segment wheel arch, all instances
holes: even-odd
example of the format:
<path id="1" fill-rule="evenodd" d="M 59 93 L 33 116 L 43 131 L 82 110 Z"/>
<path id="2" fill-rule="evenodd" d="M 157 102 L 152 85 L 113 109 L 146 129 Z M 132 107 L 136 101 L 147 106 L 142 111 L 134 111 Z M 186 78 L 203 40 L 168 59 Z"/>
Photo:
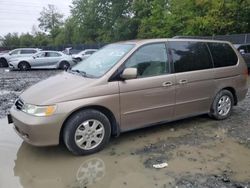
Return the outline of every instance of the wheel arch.
<path id="1" fill-rule="evenodd" d="M 24 60 L 20 60 L 22 61 L 18 62 L 17 66 L 19 69 L 19 65 L 22 63 L 26 63 L 30 66 L 28 67 L 31 68 L 31 65 L 28 61 Z"/>
<path id="2" fill-rule="evenodd" d="M 66 59 L 61 59 L 57 64 L 57 68 L 61 68 L 61 64 L 64 63 L 68 63 L 70 67 L 70 62 Z"/>
<path id="3" fill-rule="evenodd" d="M 119 124 L 116 119 L 113 113 L 107 108 L 102 106 L 96 105 L 93 105 L 89 106 L 85 106 L 77 109 L 71 112 L 63 122 L 62 126 L 60 130 L 59 141 L 62 142 L 63 140 L 63 131 L 65 127 L 67 121 L 71 116 L 80 111 L 85 110 L 96 110 L 101 112 L 105 115 L 106 115 L 110 122 L 111 126 L 111 135 L 117 137 L 120 135 L 120 129 Z"/>
<path id="4" fill-rule="evenodd" d="M 234 101 L 234 105 L 237 105 L 238 101 L 237 95 L 236 94 L 236 90 L 232 87 L 225 87 L 219 91 L 226 90 L 227 90 L 231 92 L 233 96 Z"/>

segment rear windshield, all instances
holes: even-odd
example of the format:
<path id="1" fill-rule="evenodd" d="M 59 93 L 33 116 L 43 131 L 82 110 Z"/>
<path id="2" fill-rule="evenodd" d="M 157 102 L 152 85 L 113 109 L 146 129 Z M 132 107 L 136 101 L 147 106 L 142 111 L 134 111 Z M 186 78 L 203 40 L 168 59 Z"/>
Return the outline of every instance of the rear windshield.
<path id="1" fill-rule="evenodd" d="M 219 67 L 232 66 L 237 64 L 238 58 L 234 51 L 230 45 L 226 43 L 214 43 L 210 42 L 208 43 L 207 43 L 211 52 L 214 64 L 214 67 Z"/>

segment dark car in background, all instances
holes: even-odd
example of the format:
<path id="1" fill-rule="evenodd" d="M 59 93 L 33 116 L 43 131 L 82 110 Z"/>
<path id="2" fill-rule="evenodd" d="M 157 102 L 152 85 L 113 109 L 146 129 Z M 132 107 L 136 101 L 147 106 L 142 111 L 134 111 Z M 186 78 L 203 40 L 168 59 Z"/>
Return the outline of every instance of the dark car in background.
<path id="1" fill-rule="evenodd" d="M 250 43 L 246 44 L 236 44 L 234 45 L 239 52 L 240 52 L 246 63 L 248 67 L 249 70 L 250 68 Z"/>

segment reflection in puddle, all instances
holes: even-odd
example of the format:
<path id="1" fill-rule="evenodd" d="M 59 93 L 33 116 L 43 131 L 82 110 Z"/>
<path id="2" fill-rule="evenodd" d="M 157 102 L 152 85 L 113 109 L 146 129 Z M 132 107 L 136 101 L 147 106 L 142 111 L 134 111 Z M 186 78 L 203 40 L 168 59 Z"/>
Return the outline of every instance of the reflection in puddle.
<path id="1" fill-rule="evenodd" d="M 93 184 L 100 180 L 104 177 L 105 173 L 105 164 L 102 159 L 96 158 L 92 158 L 82 163 L 79 168 L 76 175 L 76 179 L 79 185 L 85 187 Z"/>
<path id="2" fill-rule="evenodd" d="M 24 143 L 23 143 L 19 149 L 17 153 L 17 158 L 15 162 L 14 173 L 15 176 L 18 176 L 23 187 L 64 187 L 67 185 L 71 187 L 88 187 L 92 185 L 97 183 L 105 176 L 106 168 L 105 164 L 103 160 L 97 157 L 76 157 L 69 154 L 67 150 L 62 147 L 35 148 Z"/>
<path id="3" fill-rule="evenodd" d="M 235 172 L 230 177 L 240 181 L 245 181 L 250 179 L 250 150 L 227 137 L 227 130 L 219 127 L 210 125 L 214 122 L 201 119 L 199 127 L 191 120 L 176 122 L 171 125 L 175 127 L 175 131 L 170 131 L 171 127 L 163 126 L 133 132 L 124 134 L 117 139 L 112 139 L 110 144 L 101 152 L 88 156 L 73 156 L 64 146 L 48 147 L 33 147 L 23 142 L 14 132 L 11 125 L 7 125 L 7 120 L 3 118 L 0 122 L 0 187 L 29 188 L 42 188 L 46 187 L 61 188 L 79 188 L 92 187 L 96 188 L 139 187 L 145 188 L 158 187 L 174 187 L 176 179 L 186 174 L 193 174 L 200 173 L 205 175 L 218 174 L 222 173 L 226 169 L 231 169 Z M 160 170 L 153 169 L 151 164 L 146 168 L 145 161 L 161 162 L 153 159 L 167 157 L 168 167 Z M 203 139 L 203 142 L 190 142 L 190 136 L 195 135 L 194 139 Z M 169 143 L 173 144 L 176 147 L 164 147 Z M 145 146 L 152 146 L 148 150 L 144 150 Z M 137 153 L 138 149 L 143 152 Z"/>

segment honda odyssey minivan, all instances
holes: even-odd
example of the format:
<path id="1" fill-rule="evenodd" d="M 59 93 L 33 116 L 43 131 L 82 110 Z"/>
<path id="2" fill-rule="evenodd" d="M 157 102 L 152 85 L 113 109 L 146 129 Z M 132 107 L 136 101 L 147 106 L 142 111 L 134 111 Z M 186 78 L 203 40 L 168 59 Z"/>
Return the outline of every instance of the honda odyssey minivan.
<path id="1" fill-rule="evenodd" d="M 237 50 L 228 42 L 204 40 L 182 39 L 150 39 L 114 43 L 106 46 L 72 68 L 53 77 L 49 78 L 34 85 L 23 92 L 12 107 L 8 116 L 9 123 L 13 122 L 15 131 L 27 142 L 33 145 L 40 146 L 57 145 L 61 140 L 72 153 L 79 155 L 90 154 L 101 150 L 108 142 L 111 136 L 117 136 L 123 132 L 198 115 L 203 114 L 209 114 L 213 119 L 222 120 L 228 118 L 232 111 L 233 106 L 245 98 L 247 91 L 247 84 L 248 72 L 246 64 Z"/>

